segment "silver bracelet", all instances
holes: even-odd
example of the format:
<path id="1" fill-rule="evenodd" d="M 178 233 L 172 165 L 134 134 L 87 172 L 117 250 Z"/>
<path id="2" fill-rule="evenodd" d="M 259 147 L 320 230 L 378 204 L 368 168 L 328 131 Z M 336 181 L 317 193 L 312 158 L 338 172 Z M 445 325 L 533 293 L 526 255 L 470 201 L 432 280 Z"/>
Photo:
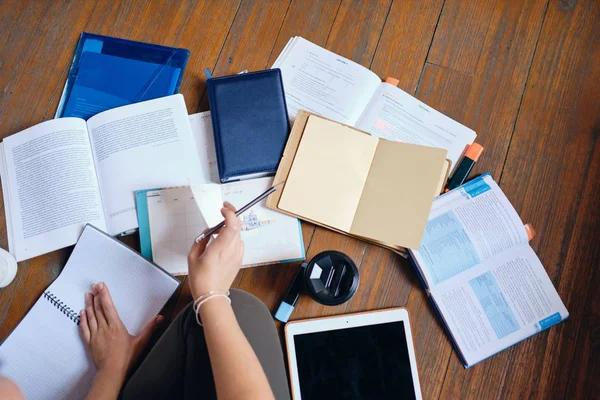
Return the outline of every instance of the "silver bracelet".
<path id="1" fill-rule="evenodd" d="M 214 298 L 221 297 L 226 298 L 231 305 L 231 300 L 229 297 L 230 291 L 225 291 L 215 290 L 217 291 L 212 291 L 202 295 L 197 298 L 194 302 L 193 309 L 195 313 L 196 319 L 199 326 L 204 326 L 200 321 L 199 316 L 199 310 L 202 305 L 206 302 Z"/>

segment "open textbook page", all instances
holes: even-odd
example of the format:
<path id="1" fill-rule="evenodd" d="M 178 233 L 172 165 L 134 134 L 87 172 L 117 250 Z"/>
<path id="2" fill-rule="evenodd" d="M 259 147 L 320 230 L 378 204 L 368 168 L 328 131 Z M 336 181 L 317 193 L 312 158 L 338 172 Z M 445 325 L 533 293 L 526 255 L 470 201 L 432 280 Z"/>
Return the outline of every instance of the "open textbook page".
<path id="1" fill-rule="evenodd" d="M 360 116 L 381 82 L 378 76 L 366 68 L 350 60 L 336 54 L 308 41 L 301 37 L 294 37 L 288 43 L 272 67 L 281 69 L 288 112 L 290 120 L 294 120 L 299 109 L 304 109 L 313 113 L 353 126 Z"/>
<path id="2" fill-rule="evenodd" d="M 520 218 L 500 188 L 490 175 L 486 174 L 450 192 L 435 199 L 432 205 L 429 218 L 419 250 L 413 250 L 411 253 L 427 284 L 430 288 L 499 254 L 519 245 L 528 243 L 527 233 Z"/>
<path id="3" fill-rule="evenodd" d="M 90 118 L 87 123 L 109 234 L 116 234 L 137 228 L 137 220 L 135 204 L 135 191 L 155 187 L 164 187 L 188 185 L 202 179 L 198 175 L 201 170 L 193 139 L 183 95 L 179 94 L 108 110 Z"/>
<path id="4" fill-rule="evenodd" d="M 494 258 L 486 260 L 476 267 L 431 288 L 431 296 L 439 310 L 466 365 L 470 366 L 518 342 L 566 319 L 569 314 L 536 254 L 528 244 L 521 244 L 510 251 L 505 252 Z"/>
<path id="5" fill-rule="evenodd" d="M 210 111 L 194 114 L 189 116 L 192 133 L 200 163 L 200 179 L 190 184 L 194 199 L 200 211 L 207 226 L 211 227 L 216 225 L 221 221 L 222 217 L 219 211 L 223 203 L 220 180 L 218 172 L 217 160 Z"/>
<path id="6" fill-rule="evenodd" d="M 455 121 L 391 84 L 381 82 L 380 78 L 371 71 L 354 62 L 318 46 L 300 37 L 293 37 L 287 44 L 272 67 L 281 69 L 289 116 L 293 122 L 300 108 L 367 132 L 374 136 L 389 140 L 447 149 L 452 172 L 467 146 L 473 143 L 476 136 L 474 131 Z"/>
<path id="7" fill-rule="evenodd" d="M 472 144 L 476 137 L 476 133 L 472 130 L 434 109 L 400 89 L 388 83 L 381 83 L 355 126 L 356 128 L 367 132 L 374 136 L 393 141 L 397 141 L 447 149 L 449 158 L 452 171 L 468 145 Z"/>
<path id="8" fill-rule="evenodd" d="M 27 259 L 74 244 L 86 223 L 90 223 L 102 229 L 106 229 L 103 207 L 85 121 L 77 118 L 62 118 L 41 123 L 4 139 L 0 153 L 0 168 L 5 206 L 10 251 L 18 261 Z"/>
<path id="9" fill-rule="evenodd" d="M 527 233 L 519 216 L 502 191 L 490 175 L 486 174 L 438 198 L 434 201 L 420 250 L 411 250 L 410 253 L 440 314 L 456 344 L 466 366 L 470 366 L 522 340 L 567 318 L 568 313 L 539 259 L 529 244 Z"/>

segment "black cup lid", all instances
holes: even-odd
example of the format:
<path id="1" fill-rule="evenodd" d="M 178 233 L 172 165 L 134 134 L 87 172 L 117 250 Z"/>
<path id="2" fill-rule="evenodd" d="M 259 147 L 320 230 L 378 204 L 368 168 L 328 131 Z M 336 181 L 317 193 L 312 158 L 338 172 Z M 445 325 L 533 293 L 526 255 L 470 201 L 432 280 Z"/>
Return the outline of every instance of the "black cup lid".
<path id="1" fill-rule="evenodd" d="M 354 262 L 346 254 L 336 251 L 325 251 L 317 255 L 311 259 L 305 271 L 305 282 L 308 290 L 313 298 L 320 303 L 327 305 L 338 305 L 343 303 L 351 298 L 357 290 L 359 283 L 359 272 Z"/>

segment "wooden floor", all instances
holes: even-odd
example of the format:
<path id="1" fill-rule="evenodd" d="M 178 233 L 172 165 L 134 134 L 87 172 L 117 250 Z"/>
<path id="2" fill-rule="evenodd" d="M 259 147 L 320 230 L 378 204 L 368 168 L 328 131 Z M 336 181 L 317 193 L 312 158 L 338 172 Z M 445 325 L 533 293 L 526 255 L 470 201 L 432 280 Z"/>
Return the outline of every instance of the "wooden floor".
<path id="1" fill-rule="evenodd" d="M 532 244 L 571 314 L 571 319 L 465 371 L 441 327 L 412 268 L 405 260 L 386 250 L 307 224 L 302 225 L 308 258 L 323 250 L 335 249 L 347 253 L 360 265 L 361 285 L 353 299 L 340 307 L 323 307 L 303 296 L 292 318 L 296 319 L 398 306 L 409 308 L 424 398 L 597 398 L 600 388 L 600 244 L 600 2 L 592 0 L 417 0 L 207 1 L 48 1 L 3 0 L 0 4 L 0 133 L 3 137 L 53 117 L 79 35 L 84 31 L 186 48 L 192 51 L 181 88 L 190 113 L 208 110 L 203 69 L 210 68 L 216 76 L 269 68 L 290 37 L 299 35 L 370 68 L 381 77 L 395 76 L 404 90 L 475 130 L 485 150 L 475 172 L 491 171 L 525 222 L 531 222 L 538 233 Z M 50 282 L 59 274 L 69 253 L 70 248 L 20 263 L 16 280 L 0 292 L 0 341 L 6 337 Z M 297 269 L 297 264 L 243 270 L 234 285 L 258 296 L 274 311 Z M 169 317 L 191 300 L 186 284 L 168 306 Z M 0 247 L 8 248 L 4 212 L 0 224 Z M 137 237 L 125 241 L 137 247 Z"/>

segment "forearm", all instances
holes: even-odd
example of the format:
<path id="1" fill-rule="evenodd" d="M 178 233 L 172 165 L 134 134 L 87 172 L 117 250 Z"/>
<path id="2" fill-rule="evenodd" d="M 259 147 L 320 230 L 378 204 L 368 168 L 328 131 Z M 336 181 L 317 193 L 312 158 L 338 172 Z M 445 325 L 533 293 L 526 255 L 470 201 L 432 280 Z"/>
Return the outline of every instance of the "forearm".
<path id="1" fill-rule="evenodd" d="M 263 399 L 274 398 L 265 374 L 259 361 L 239 326 L 232 309 L 227 299 L 218 297 L 210 300 L 201 306 L 200 313 L 203 325 L 217 393 L 219 399 Z"/>
<path id="2" fill-rule="evenodd" d="M 125 374 L 115 371 L 98 371 L 93 381 L 92 386 L 86 397 L 86 400 L 113 400 L 117 398 L 125 378 Z"/>

